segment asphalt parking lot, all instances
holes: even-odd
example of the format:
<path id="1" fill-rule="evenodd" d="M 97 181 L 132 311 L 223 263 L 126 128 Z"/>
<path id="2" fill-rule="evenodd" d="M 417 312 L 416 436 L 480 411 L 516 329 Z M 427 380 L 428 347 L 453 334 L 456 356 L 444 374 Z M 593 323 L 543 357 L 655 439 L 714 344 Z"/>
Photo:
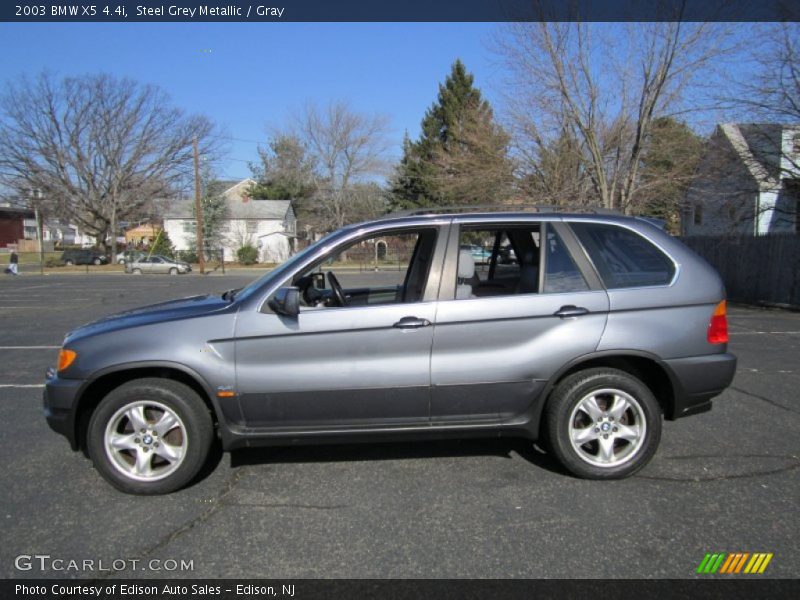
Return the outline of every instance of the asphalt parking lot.
<path id="1" fill-rule="evenodd" d="M 238 287 L 253 278 L 253 274 L 219 276 L 27 275 L 0 279 L 0 463 L 0 513 L 4 542 L 0 547 L 1 577 L 104 576 L 434 578 L 446 577 L 691 578 L 706 552 L 774 552 L 765 577 L 796 577 L 800 546 L 797 504 L 800 493 L 800 313 L 734 306 L 730 313 L 731 351 L 739 356 L 739 370 L 732 387 L 716 400 L 713 412 L 666 424 L 659 452 L 647 468 L 631 479 L 615 482 L 586 482 L 563 475 L 547 455 L 525 442 L 502 440 L 462 441 L 250 450 L 215 457 L 216 468 L 194 486 L 166 497 L 146 498 L 123 495 L 105 483 L 81 453 L 71 453 L 65 440 L 48 429 L 41 412 L 41 386 L 45 368 L 53 363 L 65 332 L 82 323 L 127 308 L 171 298 Z M 16 556 L 37 554 L 67 560 L 139 560 L 138 567 L 118 573 L 15 569 Z M 169 572 L 141 571 L 151 559 L 193 561 L 193 570 Z"/>

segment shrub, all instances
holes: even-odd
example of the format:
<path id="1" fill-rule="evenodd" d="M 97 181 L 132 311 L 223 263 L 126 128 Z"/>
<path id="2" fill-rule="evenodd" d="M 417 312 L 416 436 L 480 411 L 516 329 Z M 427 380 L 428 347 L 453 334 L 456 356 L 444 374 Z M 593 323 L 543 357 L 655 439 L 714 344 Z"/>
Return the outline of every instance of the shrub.
<path id="1" fill-rule="evenodd" d="M 64 266 L 65 263 L 59 258 L 55 257 L 47 257 L 45 260 L 44 267 L 51 268 Z"/>
<path id="2" fill-rule="evenodd" d="M 237 258 L 239 262 L 244 265 L 251 265 L 256 263 L 258 258 L 258 252 L 256 248 L 249 244 L 241 247 L 237 252 Z"/>
<path id="3" fill-rule="evenodd" d="M 176 258 L 182 261 L 189 263 L 198 263 L 198 257 L 196 251 L 192 250 L 183 250 L 177 252 Z"/>

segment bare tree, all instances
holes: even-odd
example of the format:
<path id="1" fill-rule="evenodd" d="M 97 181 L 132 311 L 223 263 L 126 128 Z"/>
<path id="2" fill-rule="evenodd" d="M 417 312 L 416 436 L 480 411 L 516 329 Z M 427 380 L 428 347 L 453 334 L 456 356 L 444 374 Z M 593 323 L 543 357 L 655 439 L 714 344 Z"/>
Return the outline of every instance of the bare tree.
<path id="1" fill-rule="evenodd" d="M 364 185 L 387 172 L 387 164 L 384 158 L 388 145 L 387 137 L 388 119 L 384 116 L 357 112 L 344 102 L 330 102 L 325 108 L 310 103 L 295 120 L 295 134 L 305 146 L 317 169 L 314 198 L 320 226 L 325 229 L 335 229 L 359 217 L 358 206 L 363 204 Z"/>
<path id="2" fill-rule="evenodd" d="M 186 116 L 183 111 L 172 106 L 166 94 L 156 87 L 106 75 L 91 75 L 57 80 L 48 73 L 33 80 L 23 77 L 9 86 L 0 99 L 0 176 L 4 184 L 18 190 L 36 190 L 49 210 L 74 221 L 86 232 L 104 241 L 110 236 L 112 254 L 116 252 L 117 223 L 133 216 L 155 198 L 170 193 L 173 184 L 191 166 L 192 138 L 207 139 L 212 130 L 212 124 L 203 116 Z M 210 152 L 206 143 L 203 152 Z"/>
<path id="3" fill-rule="evenodd" d="M 689 88 L 697 87 L 703 70 L 728 52 L 725 29 L 705 23 L 676 22 L 637 23 L 624 32 L 621 25 L 546 22 L 511 24 L 499 42 L 499 50 L 513 74 L 509 96 L 513 127 L 519 156 L 534 165 L 542 159 L 557 138 L 565 134 L 577 140 L 577 149 L 584 173 L 591 185 L 588 197 L 578 199 L 583 202 L 592 201 L 628 212 L 634 209 L 641 161 L 654 119 L 685 108 L 681 102 Z"/>
<path id="4" fill-rule="evenodd" d="M 749 78 L 737 83 L 734 96 L 727 99 L 728 104 L 743 121 L 747 121 L 752 149 L 757 161 L 777 164 L 778 172 L 771 174 L 777 179 L 800 179 L 800 81 L 800 23 L 766 24 L 759 33 L 764 42 L 753 48 L 755 68 Z"/>

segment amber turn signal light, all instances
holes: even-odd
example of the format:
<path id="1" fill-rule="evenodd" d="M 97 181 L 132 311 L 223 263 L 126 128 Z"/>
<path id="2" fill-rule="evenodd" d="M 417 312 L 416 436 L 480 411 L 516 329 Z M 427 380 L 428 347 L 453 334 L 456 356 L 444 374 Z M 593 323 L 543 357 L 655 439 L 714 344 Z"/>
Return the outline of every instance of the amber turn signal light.
<path id="1" fill-rule="evenodd" d="M 78 357 L 75 351 L 62 348 L 59 353 L 58 360 L 58 371 L 62 371 L 69 367 L 74 361 Z"/>

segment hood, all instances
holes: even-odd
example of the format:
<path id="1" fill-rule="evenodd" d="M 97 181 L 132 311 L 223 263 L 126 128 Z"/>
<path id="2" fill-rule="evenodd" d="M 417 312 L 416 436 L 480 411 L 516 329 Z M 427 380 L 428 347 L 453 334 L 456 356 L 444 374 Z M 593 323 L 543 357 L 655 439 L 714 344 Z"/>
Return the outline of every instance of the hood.
<path id="1" fill-rule="evenodd" d="M 79 327 L 68 333 L 64 340 L 65 344 L 87 337 L 128 328 L 163 322 L 196 317 L 232 307 L 232 303 L 218 296 L 210 295 L 201 295 L 149 305 L 111 315 Z"/>

